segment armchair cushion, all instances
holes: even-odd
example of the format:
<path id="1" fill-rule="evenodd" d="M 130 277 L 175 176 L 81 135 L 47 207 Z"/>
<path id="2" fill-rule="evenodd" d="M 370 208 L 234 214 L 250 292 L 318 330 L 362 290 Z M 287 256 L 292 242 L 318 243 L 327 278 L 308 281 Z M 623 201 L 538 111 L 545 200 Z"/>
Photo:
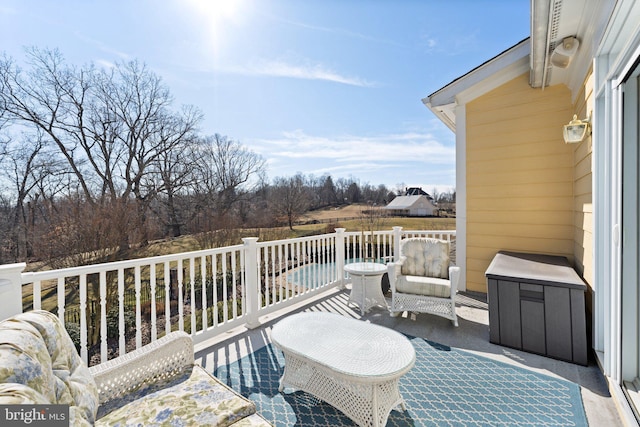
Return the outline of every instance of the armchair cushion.
<path id="1" fill-rule="evenodd" d="M 396 288 L 397 292 L 409 294 L 431 296 L 443 298 L 449 298 L 451 295 L 451 284 L 450 280 L 438 278 L 419 276 L 399 276 L 396 283 Z"/>
<path id="2" fill-rule="evenodd" d="M 404 258 L 402 261 L 401 274 L 405 276 L 425 276 L 443 279 L 449 279 L 449 242 L 443 240 L 419 238 L 409 238 L 402 241 L 401 253 Z"/>

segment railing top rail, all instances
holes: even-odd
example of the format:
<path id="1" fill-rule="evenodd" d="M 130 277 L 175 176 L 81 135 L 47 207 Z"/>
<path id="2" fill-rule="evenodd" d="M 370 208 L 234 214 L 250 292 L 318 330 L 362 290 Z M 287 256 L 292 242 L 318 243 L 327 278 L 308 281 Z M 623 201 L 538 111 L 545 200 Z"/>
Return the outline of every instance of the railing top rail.
<path id="1" fill-rule="evenodd" d="M 317 239 L 330 237 L 335 235 L 335 233 L 325 233 L 327 234 L 322 234 L 295 238 L 283 239 L 278 240 L 258 241 L 257 245 L 261 247 L 268 246 L 274 246 L 288 244 L 297 242 L 312 241 Z"/>
<path id="2" fill-rule="evenodd" d="M 456 234 L 456 230 L 406 230 L 404 229 L 400 232 L 403 234 L 449 234 L 454 235 Z"/>
<path id="3" fill-rule="evenodd" d="M 351 236 L 354 235 L 361 235 L 362 233 L 367 234 L 371 234 L 371 231 L 367 230 L 358 230 L 354 231 L 348 231 L 343 234 Z M 374 234 L 380 235 L 387 234 L 391 235 L 393 234 L 393 230 L 377 230 L 379 231 L 374 231 Z"/>
<path id="4" fill-rule="evenodd" d="M 402 229 L 400 234 L 448 234 L 455 235 L 457 230 L 408 230 Z M 365 230 L 361 231 L 351 231 L 345 232 L 345 235 L 349 235 L 349 236 L 362 234 L 364 232 L 365 234 L 369 234 L 372 232 Z M 386 234 L 391 235 L 395 232 L 392 230 L 381 230 L 377 231 L 374 231 L 374 234 L 379 235 L 377 234 L 384 235 Z"/>
<path id="5" fill-rule="evenodd" d="M 121 269 L 133 268 L 137 266 L 155 264 L 176 261 L 187 258 L 227 253 L 234 251 L 239 251 L 243 248 L 243 244 L 237 245 L 186 252 L 128 260 L 74 267 L 47 271 L 31 272 L 22 273 L 22 283 L 27 284 L 37 280 L 49 280 L 64 277 L 99 273 L 103 271 L 111 271 Z M 257 242 L 258 247 L 274 246 L 300 242 L 310 241 L 335 236 L 335 232 L 326 234 L 316 235 L 290 239 L 285 239 L 269 241 Z M 401 234 L 446 234 L 455 235 L 456 230 L 402 230 Z M 380 230 L 373 233 L 376 235 L 392 235 L 394 230 Z M 350 231 L 343 233 L 347 236 L 360 236 L 364 231 Z"/>
<path id="6" fill-rule="evenodd" d="M 25 284 L 31 283 L 36 280 L 47 280 L 56 279 L 60 277 L 76 276 L 81 275 L 99 273 L 103 271 L 111 271 L 120 269 L 133 268 L 137 266 L 155 264 L 176 261 L 187 258 L 219 254 L 242 250 L 243 244 L 238 245 L 215 248 L 150 257 L 119 261 L 58 269 L 54 270 L 22 273 L 22 283 Z"/>

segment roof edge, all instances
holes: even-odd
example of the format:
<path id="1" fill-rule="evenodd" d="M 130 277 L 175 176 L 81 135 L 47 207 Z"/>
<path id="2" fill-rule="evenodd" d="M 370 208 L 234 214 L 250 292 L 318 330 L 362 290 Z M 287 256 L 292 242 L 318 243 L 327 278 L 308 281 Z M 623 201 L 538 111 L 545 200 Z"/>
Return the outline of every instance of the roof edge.
<path id="1" fill-rule="evenodd" d="M 529 36 L 516 44 L 457 78 L 443 87 L 424 98 L 423 102 L 429 101 L 433 105 L 439 105 L 432 101 L 441 99 L 440 95 L 450 92 L 458 93 L 467 88 L 478 83 L 497 71 L 510 65 L 530 54 L 530 38 Z M 447 103 L 454 102 L 451 98 Z"/>
<path id="2" fill-rule="evenodd" d="M 508 80 L 530 70 L 530 58 L 531 40 L 527 37 L 513 46 L 459 77 L 433 93 L 422 99 L 423 104 L 428 108 L 448 127 L 455 132 L 455 107 L 459 104 L 463 104 L 472 100 Z"/>

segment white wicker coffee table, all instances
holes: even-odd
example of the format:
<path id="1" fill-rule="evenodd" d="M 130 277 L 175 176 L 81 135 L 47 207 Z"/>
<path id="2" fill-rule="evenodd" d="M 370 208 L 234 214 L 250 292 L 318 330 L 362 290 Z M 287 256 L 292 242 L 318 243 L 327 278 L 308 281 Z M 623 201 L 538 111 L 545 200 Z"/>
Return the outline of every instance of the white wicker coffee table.
<path id="1" fill-rule="evenodd" d="M 319 312 L 303 312 L 285 318 L 273 326 L 270 339 L 285 355 L 284 374 L 280 381 L 280 392 L 286 386 L 305 391 L 321 399 L 340 410 L 360 426 L 384 426 L 392 409 L 399 405 L 405 410 L 404 402 L 398 388 L 399 379 L 415 365 L 415 351 L 409 340 L 403 335 L 390 329 L 333 313 Z"/>

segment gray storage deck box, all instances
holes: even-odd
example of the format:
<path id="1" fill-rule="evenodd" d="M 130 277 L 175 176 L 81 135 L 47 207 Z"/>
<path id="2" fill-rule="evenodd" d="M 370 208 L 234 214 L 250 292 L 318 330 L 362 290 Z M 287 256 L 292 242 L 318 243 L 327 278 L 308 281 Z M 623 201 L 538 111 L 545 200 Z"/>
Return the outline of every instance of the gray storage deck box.
<path id="1" fill-rule="evenodd" d="M 494 258 L 487 270 L 489 314 L 490 342 L 587 366 L 587 345 L 585 311 L 585 297 L 586 285 L 571 266 L 565 257 L 500 251 Z"/>

